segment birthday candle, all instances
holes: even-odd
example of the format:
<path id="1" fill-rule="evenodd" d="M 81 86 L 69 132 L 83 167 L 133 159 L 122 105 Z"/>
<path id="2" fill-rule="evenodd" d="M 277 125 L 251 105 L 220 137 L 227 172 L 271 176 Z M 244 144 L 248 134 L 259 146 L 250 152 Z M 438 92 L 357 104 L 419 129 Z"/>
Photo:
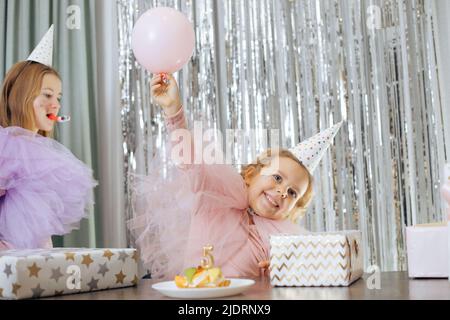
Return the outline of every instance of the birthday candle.
<path id="1" fill-rule="evenodd" d="M 201 260 L 201 266 L 206 269 L 213 268 L 214 266 L 214 258 L 212 254 L 213 248 L 213 246 L 212 245 L 208 245 L 204 247 L 203 248 L 203 257 Z"/>

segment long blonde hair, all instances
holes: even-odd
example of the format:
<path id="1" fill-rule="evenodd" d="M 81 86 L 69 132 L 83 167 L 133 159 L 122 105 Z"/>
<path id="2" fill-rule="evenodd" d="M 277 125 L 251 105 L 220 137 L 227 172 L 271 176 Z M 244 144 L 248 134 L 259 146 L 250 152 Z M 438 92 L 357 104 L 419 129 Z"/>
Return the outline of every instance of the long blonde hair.
<path id="1" fill-rule="evenodd" d="M 258 157 L 256 163 L 254 163 L 244 166 L 241 171 L 241 175 L 248 186 L 248 182 L 255 176 L 260 173 L 261 169 L 270 164 L 270 161 L 276 156 L 281 157 L 285 157 L 293 160 L 297 163 L 304 169 L 308 172 L 308 184 L 307 188 L 305 192 L 302 196 L 296 203 L 294 208 L 287 214 L 287 218 L 296 223 L 298 219 L 304 216 L 308 205 L 313 195 L 313 177 L 307 169 L 290 151 L 285 149 L 281 149 L 276 152 L 270 149 L 268 149 L 262 154 Z"/>
<path id="2" fill-rule="evenodd" d="M 0 126 L 5 127 L 16 126 L 31 130 L 35 127 L 35 120 L 33 108 L 33 102 L 40 93 L 43 79 L 46 74 L 52 74 L 61 79 L 57 71 L 51 67 L 32 61 L 22 61 L 13 65 L 6 75 L 2 86 L 0 100 Z M 47 137 L 53 134 L 50 132 L 40 130 L 38 133 Z"/>

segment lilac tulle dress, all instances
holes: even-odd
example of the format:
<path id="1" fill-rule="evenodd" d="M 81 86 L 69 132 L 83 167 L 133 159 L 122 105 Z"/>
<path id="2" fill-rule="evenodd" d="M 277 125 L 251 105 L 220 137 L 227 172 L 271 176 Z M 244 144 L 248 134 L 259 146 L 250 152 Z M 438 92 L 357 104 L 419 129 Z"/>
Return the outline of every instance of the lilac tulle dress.
<path id="1" fill-rule="evenodd" d="M 214 245 L 213 255 L 215 259 L 215 265 L 220 266 L 226 277 L 259 277 L 263 271 L 257 264 L 269 260 L 269 237 L 273 234 L 297 234 L 303 232 L 300 226 L 287 220 L 270 220 L 251 213 L 248 202 L 246 186 L 244 180 L 232 165 L 218 165 L 198 164 L 178 166 L 169 163 L 167 172 L 162 171 L 162 162 L 158 156 L 152 161 L 148 176 L 134 176 L 133 187 L 134 191 L 133 204 L 134 218 L 127 222 L 140 251 L 142 260 L 154 279 L 171 279 L 174 275 L 179 274 L 187 267 L 199 266 L 204 245 Z M 166 124 L 170 132 L 185 126 L 183 107 L 176 115 L 166 119 Z"/>
<path id="2" fill-rule="evenodd" d="M 79 227 L 79 221 L 86 216 L 86 208 L 93 204 L 93 187 L 97 184 L 93 178 L 91 169 L 81 162 L 66 148 L 55 140 L 41 136 L 23 128 L 15 127 L 0 128 L 0 249 L 29 249 L 46 247 L 51 236 L 67 234 L 72 230 Z"/>

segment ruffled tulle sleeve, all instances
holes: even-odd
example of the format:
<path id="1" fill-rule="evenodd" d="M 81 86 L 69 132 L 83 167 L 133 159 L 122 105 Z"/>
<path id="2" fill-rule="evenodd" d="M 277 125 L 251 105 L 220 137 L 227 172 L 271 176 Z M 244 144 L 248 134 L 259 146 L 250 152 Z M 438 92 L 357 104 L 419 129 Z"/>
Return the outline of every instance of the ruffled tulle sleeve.
<path id="1" fill-rule="evenodd" d="M 217 164 L 207 164 L 202 161 L 198 165 L 195 160 L 195 143 L 192 132 L 187 129 L 185 117 L 183 106 L 177 113 L 169 117 L 165 117 L 165 123 L 169 133 L 171 147 L 172 149 L 183 143 L 183 139 L 190 139 L 190 141 L 183 145 L 183 152 L 188 151 L 191 153 L 182 159 L 188 162 L 178 161 L 171 161 L 183 174 L 188 176 L 189 185 L 187 187 L 194 193 L 198 193 L 213 192 L 225 196 L 229 202 L 231 196 L 232 203 L 237 203 L 239 207 L 247 207 L 246 198 L 242 196 L 242 191 L 245 187 L 242 178 L 237 172 L 235 168 L 229 165 Z M 176 129 L 185 131 L 181 134 L 185 137 L 181 138 L 175 134 Z M 175 155 L 171 152 L 167 156 L 172 157 Z M 229 189 L 230 184 L 234 187 Z"/>
<path id="2" fill-rule="evenodd" d="M 24 129 L 16 127 L 0 128 L 0 189 L 5 190 L 5 194 L 0 198 L 0 239 L 8 243 L 15 248 L 40 248 L 46 245 L 51 235 L 63 235 L 78 227 L 81 219 L 87 215 L 87 208 L 93 205 L 93 189 L 96 184 L 92 174 L 92 170 L 80 161 L 65 147 L 52 139 L 46 138 Z"/>
<path id="3" fill-rule="evenodd" d="M 244 182 L 238 172 L 232 166 L 216 164 L 211 165 L 207 164 L 180 163 L 171 159 L 171 149 L 165 154 L 157 154 L 150 164 L 148 175 L 144 176 L 134 174 L 132 188 L 133 219 L 128 221 L 128 226 L 140 251 L 142 261 L 154 278 L 167 278 L 183 270 L 186 263 L 192 257 L 191 250 L 201 250 L 201 247 L 190 248 L 191 244 L 196 243 L 195 239 L 199 236 L 199 225 L 202 239 L 207 239 L 216 244 L 215 255 L 219 255 L 220 245 L 213 239 L 222 238 L 221 243 L 225 243 L 233 234 L 220 233 L 216 232 L 217 228 L 233 229 L 237 228 L 240 222 L 239 218 L 226 219 L 218 212 L 233 212 L 233 208 L 239 213 L 247 207 L 247 201 Z M 177 129 L 186 129 L 186 124 L 182 108 L 178 113 L 166 119 L 166 126 L 171 134 Z M 173 148 L 181 140 L 171 140 Z M 196 261 L 202 256 L 194 254 Z M 202 242 L 202 246 L 207 244 Z"/>

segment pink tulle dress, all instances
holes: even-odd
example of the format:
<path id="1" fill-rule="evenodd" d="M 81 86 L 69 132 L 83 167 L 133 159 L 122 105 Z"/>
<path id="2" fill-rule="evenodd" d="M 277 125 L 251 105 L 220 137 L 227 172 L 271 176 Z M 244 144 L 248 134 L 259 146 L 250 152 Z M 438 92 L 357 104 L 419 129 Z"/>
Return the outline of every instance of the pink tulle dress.
<path id="1" fill-rule="evenodd" d="M 303 232 L 300 226 L 288 220 L 270 220 L 251 213 L 248 202 L 246 185 L 242 177 L 232 165 L 197 164 L 178 166 L 168 162 L 168 170 L 164 172 L 161 166 L 163 162 L 156 157 L 152 162 L 148 177 L 134 176 L 133 189 L 133 204 L 134 218 L 127 222 L 140 250 L 142 260 L 154 279 L 171 279 L 174 275 L 179 274 L 187 267 L 199 266 L 203 253 L 203 246 L 214 245 L 213 255 L 217 266 L 221 267 L 225 277 L 259 277 L 263 270 L 257 265 L 261 262 L 269 260 L 269 236 L 279 234 L 297 234 Z M 169 132 L 185 127 L 183 107 L 179 112 L 171 117 L 165 119 Z"/>
<path id="2" fill-rule="evenodd" d="M 86 208 L 93 204 L 93 187 L 97 184 L 92 175 L 92 170 L 80 161 L 66 148 L 53 139 L 47 138 L 28 130 L 18 127 L 0 127 L 0 250 L 11 249 L 22 249 L 45 248 L 49 246 L 49 240 L 52 235 L 63 235 L 78 227 L 81 219 L 87 215 Z"/>

